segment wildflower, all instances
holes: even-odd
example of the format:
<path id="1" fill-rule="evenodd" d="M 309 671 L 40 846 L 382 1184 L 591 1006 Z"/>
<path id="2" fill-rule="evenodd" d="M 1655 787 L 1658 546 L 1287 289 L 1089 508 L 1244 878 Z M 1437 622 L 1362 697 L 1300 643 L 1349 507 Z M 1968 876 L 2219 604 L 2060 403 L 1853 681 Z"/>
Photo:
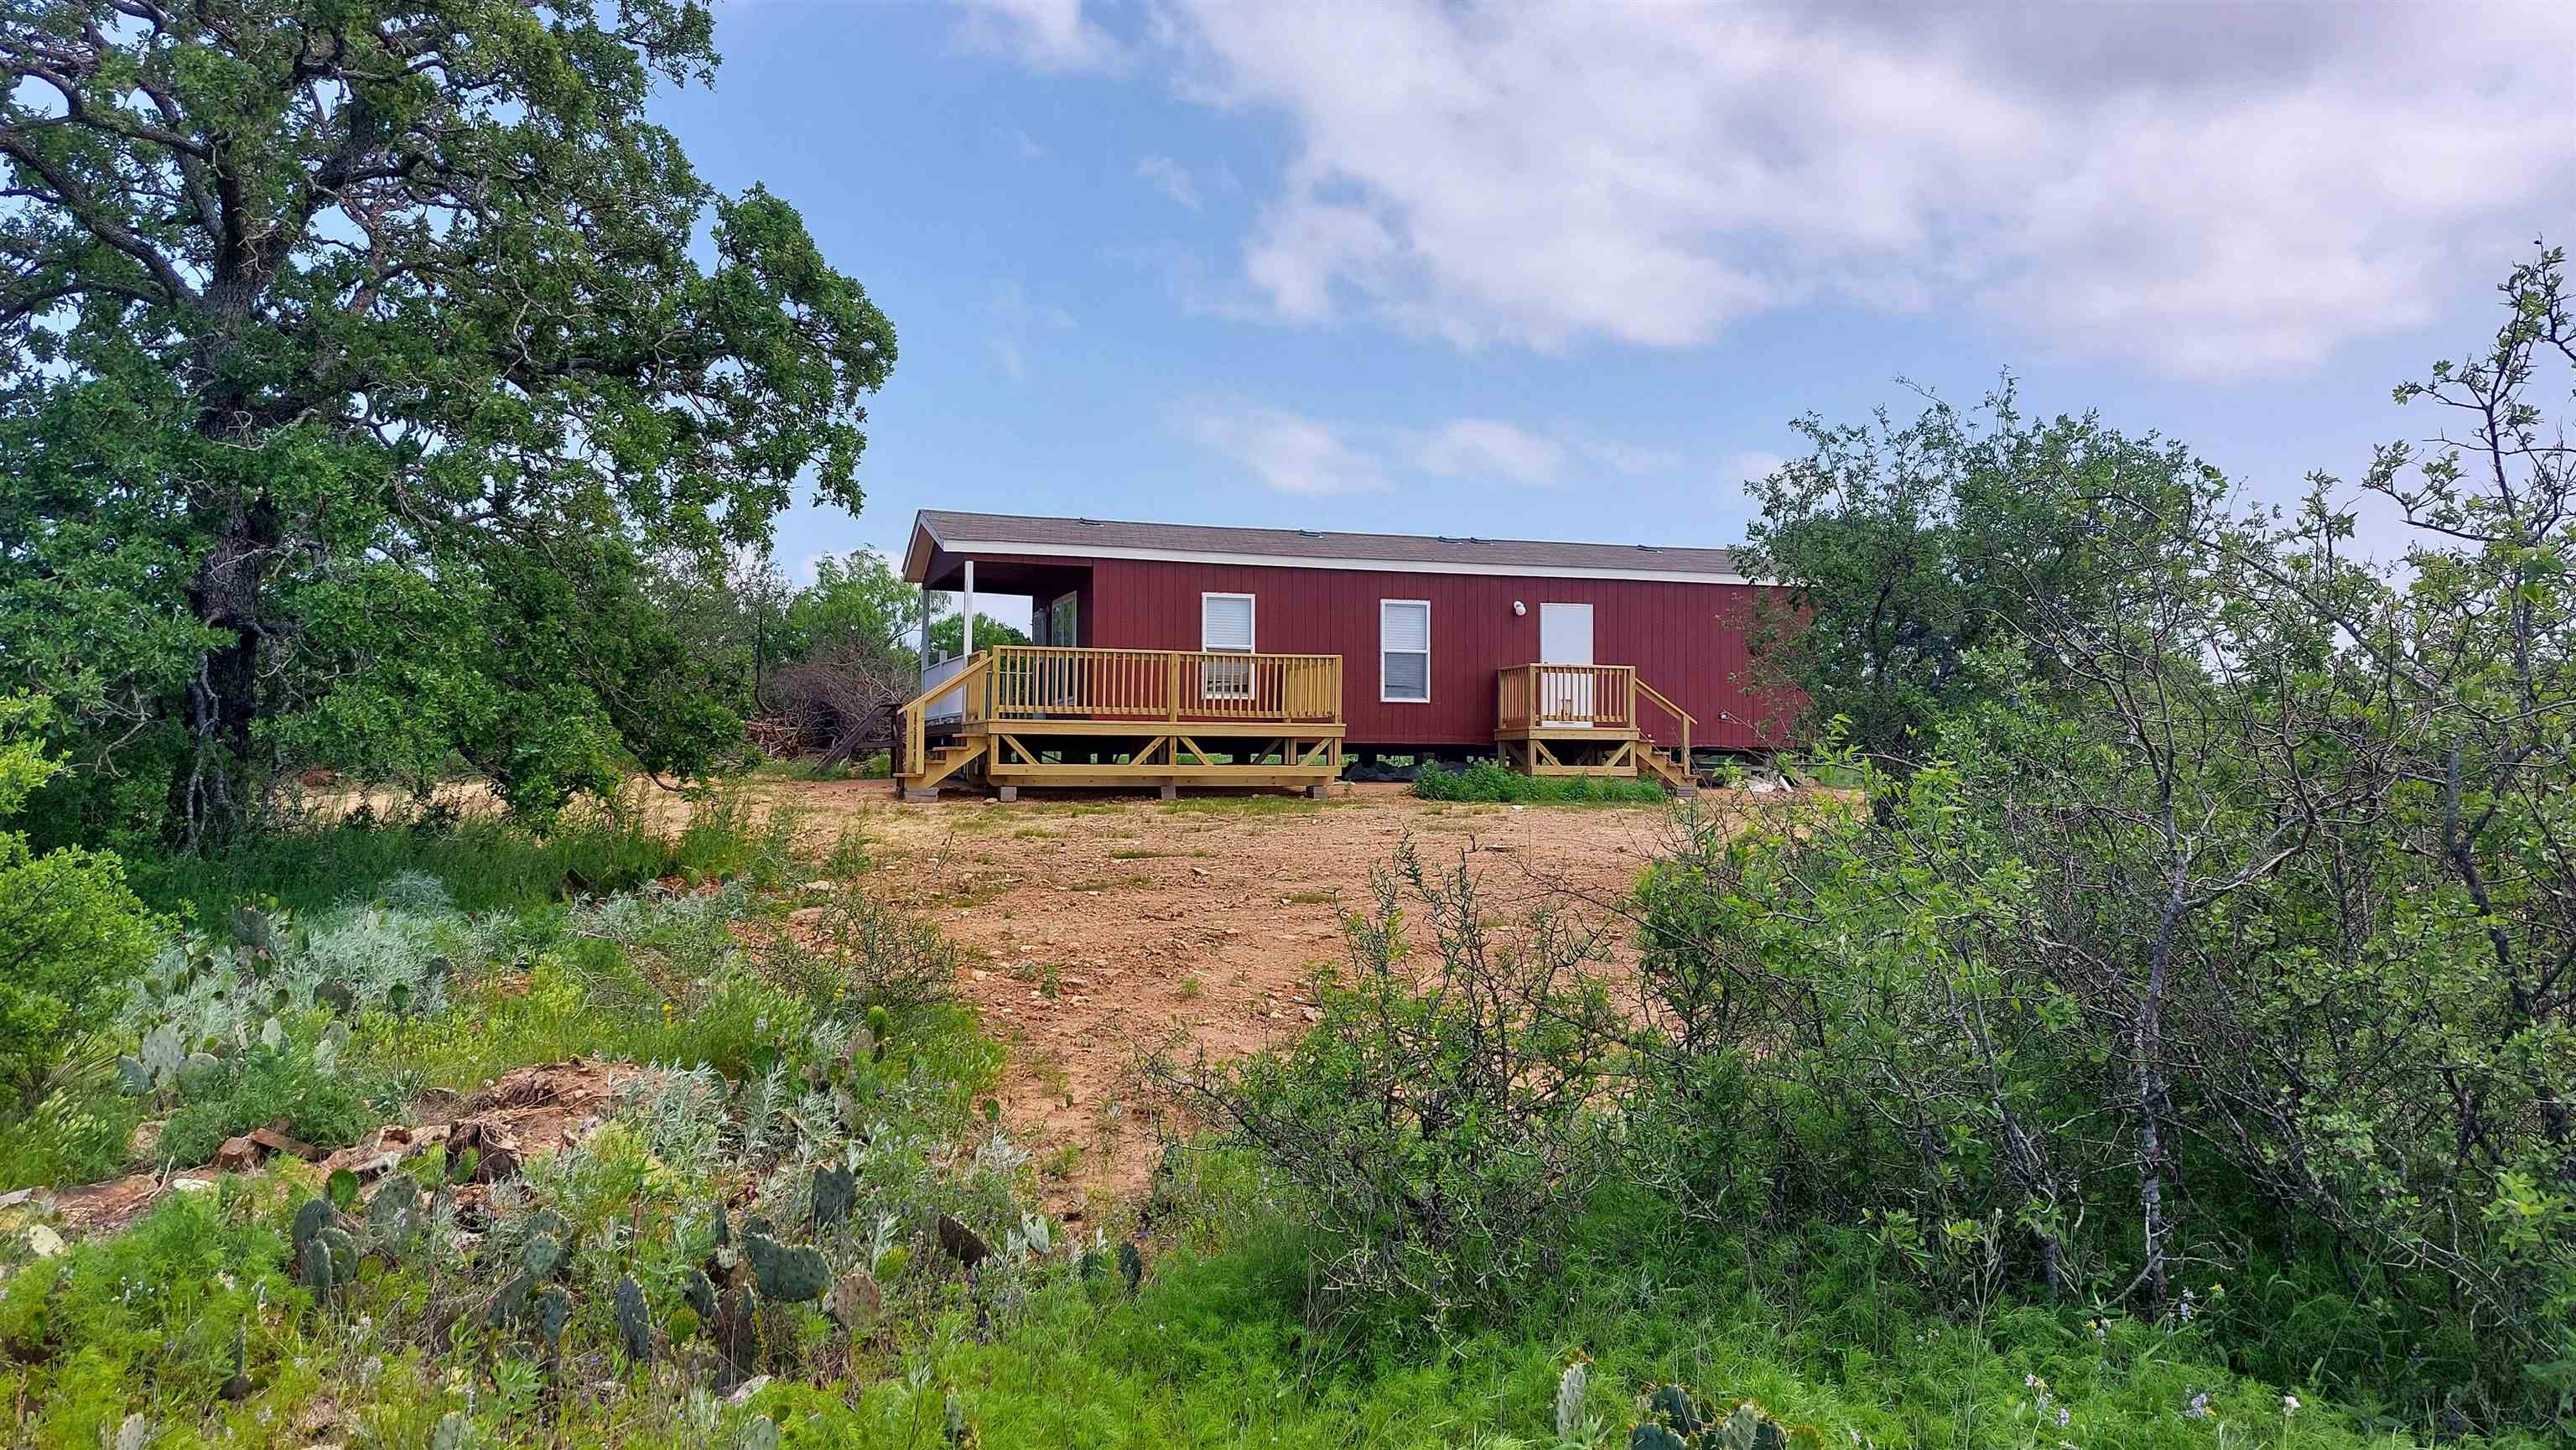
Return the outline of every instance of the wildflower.
<path id="1" fill-rule="evenodd" d="M 2283 1412 L 2285 1416 L 2295 1413 L 2301 1406 L 2296 1396 L 2285 1394 L 2282 1400 Z"/>
<path id="2" fill-rule="evenodd" d="M 2063 1406 L 2059 1406 L 2056 1413 L 2057 1422 L 2061 1428 L 2068 1426 L 2071 1422 L 2071 1410 Z"/>
<path id="3" fill-rule="evenodd" d="M 2192 1418 L 2207 1418 L 2211 1411 L 2210 1396 L 2208 1392 L 2202 1390 L 2192 1397 L 2185 1411 L 2186 1415 Z"/>
<path id="4" fill-rule="evenodd" d="M 2180 1322 L 2188 1324 L 2196 1317 L 2197 1308 L 2193 1292 L 2186 1287 L 2181 1294 L 2177 1312 Z"/>

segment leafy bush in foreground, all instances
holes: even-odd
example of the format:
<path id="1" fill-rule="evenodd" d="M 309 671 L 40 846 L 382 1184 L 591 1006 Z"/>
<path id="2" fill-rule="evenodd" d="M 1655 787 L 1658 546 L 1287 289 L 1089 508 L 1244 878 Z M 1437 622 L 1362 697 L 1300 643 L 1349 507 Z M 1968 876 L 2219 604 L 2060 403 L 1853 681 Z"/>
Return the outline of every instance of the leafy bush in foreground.
<path id="1" fill-rule="evenodd" d="M 38 854 L 21 833 L 0 830 L 0 1098 L 0 1111 L 23 1112 L 45 1095 L 50 1075 L 110 1016 L 128 978 L 143 966 L 156 942 L 159 928 L 125 883 L 122 866 L 116 856 L 68 847 Z M 27 736 L 40 721 L 42 707 L 26 699 L 0 699 L 0 822 L 15 815 L 30 793 L 61 769 Z"/>

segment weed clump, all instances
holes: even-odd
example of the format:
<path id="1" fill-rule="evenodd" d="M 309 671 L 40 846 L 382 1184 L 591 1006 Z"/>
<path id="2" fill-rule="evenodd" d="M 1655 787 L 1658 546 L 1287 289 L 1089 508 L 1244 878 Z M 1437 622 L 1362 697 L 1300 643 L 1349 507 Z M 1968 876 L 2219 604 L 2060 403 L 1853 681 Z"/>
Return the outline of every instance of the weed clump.
<path id="1" fill-rule="evenodd" d="M 1538 777 L 1522 775 L 1490 760 L 1478 760 L 1454 769 L 1427 760 L 1416 771 L 1412 793 L 1419 798 L 1438 801 L 1528 804 L 1661 804 L 1670 798 L 1662 786 L 1650 780 L 1586 776 Z"/>

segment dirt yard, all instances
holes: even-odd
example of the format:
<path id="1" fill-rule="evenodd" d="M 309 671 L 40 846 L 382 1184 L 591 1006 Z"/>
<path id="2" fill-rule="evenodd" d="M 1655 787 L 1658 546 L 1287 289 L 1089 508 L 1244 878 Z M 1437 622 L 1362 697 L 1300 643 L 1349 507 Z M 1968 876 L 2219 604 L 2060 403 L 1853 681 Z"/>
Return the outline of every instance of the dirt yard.
<path id="1" fill-rule="evenodd" d="M 1627 891 L 1671 824 L 1662 808 L 1462 805 L 1417 801 L 1403 786 L 1347 786 L 1326 802 L 1277 797 L 990 802 L 971 797 L 899 806 L 884 782 L 768 783 L 753 788 L 763 803 L 808 814 L 807 833 L 827 843 L 849 827 L 867 838 L 876 890 L 932 916 L 970 955 L 964 990 L 1012 1051 L 1001 1099 L 1006 1121 L 1034 1147 L 1053 1211 L 1092 1215 L 1148 1181 L 1159 1147 L 1138 1064 L 1156 1049 L 1234 1057 L 1300 1028 L 1313 1016 L 1310 982 L 1316 967 L 1343 958 L 1339 911 L 1369 904 L 1371 868 L 1384 866 L 1407 831 L 1432 866 L 1470 855 L 1490 916 L 1507 917 L 1559 891 L 1614 902 Z"/>

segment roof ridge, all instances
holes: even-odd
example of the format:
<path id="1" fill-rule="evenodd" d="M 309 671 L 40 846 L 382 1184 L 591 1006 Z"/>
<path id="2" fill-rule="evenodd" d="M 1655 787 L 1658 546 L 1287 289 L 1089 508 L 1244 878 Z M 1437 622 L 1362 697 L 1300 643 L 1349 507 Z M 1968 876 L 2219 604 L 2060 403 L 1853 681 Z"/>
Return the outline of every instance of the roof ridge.
<path id="1" fill-rule="evenodd" d="M 924 509 L 919 515 L 964 519 L 988 519 L 1083 526 L 1158 529 L 1196 529 L 1230 533 L 1257 533 L 1290 535 L 1313 539 L 1352 538 L 1432 543 L 1644 550 L 1648 551 L 1731 554 L 1734 546 L 1720 545 L 1662 544 L 1633 541 L 1576 540 L 1328 529 L 1318 530 L 1304 526 L 1184 523 L 1161 520 L 1098 518 L 1087 516 L 1001 513 L 980 510 Z"/>

